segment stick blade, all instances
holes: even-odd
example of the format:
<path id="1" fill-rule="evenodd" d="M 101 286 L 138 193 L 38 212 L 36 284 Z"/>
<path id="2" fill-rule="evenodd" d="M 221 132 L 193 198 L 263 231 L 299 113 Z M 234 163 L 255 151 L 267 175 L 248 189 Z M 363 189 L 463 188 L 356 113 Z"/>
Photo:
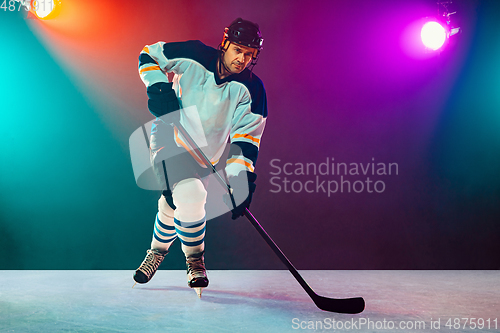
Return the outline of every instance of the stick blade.
<path id="1" fill-rule="evenodd" d="M 353 314 L 357 314 L 362 312 L 365 308 L 365 303 L 364 298 L 360 297 L 341 299 L 337 299 L 324 297 L 319 295 L 314 295 L 313 300 L 317 307 L 321 309 L 321 310 L 338 313 Z"/>

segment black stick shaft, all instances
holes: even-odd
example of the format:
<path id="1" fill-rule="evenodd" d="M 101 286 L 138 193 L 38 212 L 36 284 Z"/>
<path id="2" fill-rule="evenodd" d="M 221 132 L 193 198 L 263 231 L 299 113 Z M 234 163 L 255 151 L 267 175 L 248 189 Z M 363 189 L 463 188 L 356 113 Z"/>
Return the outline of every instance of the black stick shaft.
<path id="1" fill-rule="evenodd" d="M 273 251 L 280 259 L 300 284 L 310 296 L 315 295 L 315 293 L 312 289 L 302 277 L 297 270 L 268 234 L 249 210 L 247 207 L 244 212 L 245 217 L 249 220 Z M 225 189 L 226 188 L 233 202 L 233 208 L 235 205 L 234 199 L 229 186 L 215 168 L 206 156 L 197 145 L 196 143 L 182 125 L 176 124 L 178 129 L 188 142 L 190 146 L 198 152 L 208 167 L 211 167 L 213 172 L 218 176 L 217 179 Z"/>
<path id="2" fill-rule="evenodd" d="M 302 277 L 297 270 L 276 244 L 252 214 L 247 207 L 244 212 L 244 215 L 255 228 L 278 257 L 283 262 L 290 272 L 319 308 L 326 311 L 345 313 L 349 313 L 353 314 L 362 312 L 365 306 L 364 300 L 360 297 L 347 299 L 332 299 L 321 296 L 315 293 L 305 280 Z M 219 182 L 227 191 L 231 199 L 233 207 L 236 207 L 232 191 L 230 186 L 219 173 L 189 134 L 180 123 L 176 123 L 175 125 L 187 141 L 190 146 L 198 152 L 207 167 L 211 168 L 216 175 Z"/>
<path id="3" fill-rule="evenodd" d="M 235 202 L 230 185 L 226 183 L 224 179 L 216 169 L 214 166 L 199 147 L 194 140 L 190 135 L 180 123 L 172 125 L 176 126 L 193 150 L 194 153 L 198 155 L 207 167 L 211 168 L 212 172 L 216 175 L 219 182 L 226 190 L 229 194 L 231 202 L 232 202 L 233 208 L 237 208 Z"/>
<path id="4" fill-rule="evenodd" d="M 264 229 L 253 215 L 247 207 L 244 212 L 245 216 L 255 228 L 263 238 L 273 251 L 280 259 L 285 265 L 298 282 L 311 297 L 316 294 L 313 290 L 297 271 L 297 270 Z"/>

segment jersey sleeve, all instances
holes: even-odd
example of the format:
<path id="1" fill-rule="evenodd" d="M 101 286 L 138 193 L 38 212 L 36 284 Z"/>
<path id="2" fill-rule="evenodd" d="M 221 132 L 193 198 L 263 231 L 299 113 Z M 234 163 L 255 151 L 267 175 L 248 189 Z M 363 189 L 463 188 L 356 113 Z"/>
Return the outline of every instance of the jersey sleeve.
<path id="1" fill-rule="evenodd" d="M 265 90 L 262 85 L 262 89 L 258 89 L 257 93 L 246 95 L 239 104 L 234 112 L 230 137 L 231 146 L 228 157 L 226 168 L 226 173 L 229 178 L 237 175 L 242 171 L 247 171 L 254 172 L 262 136 L 265 127 L 267 116 L 267 111 Z"/>
<path id="2" fill-rule="evenodd" d="M 142 50 L 139 57 L 139 74 L 142 80 L 147 87 L 159 82 L 169 82 L 166 73 L 173 72 L 180 75 L 183 71 L 182 64 L 179 57 L 175 58 L 173 54 L 177 53 L 185 47 L 182 43 L 172 43 L 158 42 L 151 45 L 146 45 Z"/>
<path id="3" fill-rule="evenodd" d="M 163 42 L 159 42 L 151 45 L 146 45 L 142 50 L 139 57 L 139 74 L 146 87 L 148 87 L 156 83 L 163 82 L 169 82 L 166 74 L 172 66 L 171 62 L 164 56 L 163 51 L 164 45 L 167 43 Z"/>
<path id="4" fill-rule="evenodd" d="M 189 40 L 191 41 L 166 43 L 164 42 L 158 42 L 154 44 L 145 46 L 142 50 L 139 57 L 139 73 L 142 80 L 147 87 L 159 82 L 169 82 L 166 73 L 171 73 L 182 75 L 190 65 L 195 62 L 208 69 L 210 62 L 217 53 L 217 50 L 205 45 L 201 42 L 197 40 Z"/>

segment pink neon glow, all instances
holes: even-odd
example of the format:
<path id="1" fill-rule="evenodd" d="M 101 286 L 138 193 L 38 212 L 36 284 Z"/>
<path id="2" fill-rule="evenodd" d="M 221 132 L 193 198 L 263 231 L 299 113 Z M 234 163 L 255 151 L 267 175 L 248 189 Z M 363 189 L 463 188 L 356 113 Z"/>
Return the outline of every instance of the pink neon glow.
<path id="1" fill-rule="evenodd" d="M 424 45 L 428 48 L 435 50 L 439 49 L 444 43 L 446 39 L 446 31 L 444 27 L 437 22 L 433 21 L 432 22 L 428 22 L 422 27 L 421 32 L 421 38 Z"/>

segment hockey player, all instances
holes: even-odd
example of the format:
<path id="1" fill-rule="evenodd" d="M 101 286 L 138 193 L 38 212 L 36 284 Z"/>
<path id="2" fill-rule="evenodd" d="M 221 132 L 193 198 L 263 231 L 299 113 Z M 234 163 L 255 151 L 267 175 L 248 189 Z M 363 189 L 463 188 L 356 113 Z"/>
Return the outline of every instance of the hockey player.
<path id="1" fill-rule="evenodd" d="M 223 39 L 217 50 L 198 41 L 191 41 L 170 43 L 160 42 L 144 47 L 139 58 L 139 74 L 147 88 L 149 110 L 156 117 L 151 134 L 150 147 L 152 165 L 164 189 L 158 203 L 158 208 L 151 245 L 144 260 L 133 276 L 137 283 L 147 283 L 153 276 L 167 253 L 172 242 L 178 237 L 186 259 L 188 285 L 200 294 L 202 288 L 209 285 L 204 262 L 204 240 L 206 223 L 205 204 L 207 195 L 205 178 L 210 172 L 192 152 L 180 154 L 175 158 L 164 159 L 161 155 L 164 151 L 187 148 L 183 138 L 174 128 L 162 120 L 164 115 L 173 114 L 180 108 L 196 106 L 208 146 L 202 149 L 213 164 L 218 162 L 228 141 L 231 145 L 225 169 L 229 182 L 234 176 L 248 181 L 248 197 L 236 208 L 231 207 L 233 220 L 243 215 L 245 208 L 249 207 L 255 187 L 256 175 L 254 171 L 261 138 L 265 125 L 267 114 L 266 94 L 261 80 L 252 72 L 262 48 L 262 37 L 257 24 L 238 18 L 225 28 Z M 171 83 L 168 79 L 167 73 L 175 74 Z"/>

